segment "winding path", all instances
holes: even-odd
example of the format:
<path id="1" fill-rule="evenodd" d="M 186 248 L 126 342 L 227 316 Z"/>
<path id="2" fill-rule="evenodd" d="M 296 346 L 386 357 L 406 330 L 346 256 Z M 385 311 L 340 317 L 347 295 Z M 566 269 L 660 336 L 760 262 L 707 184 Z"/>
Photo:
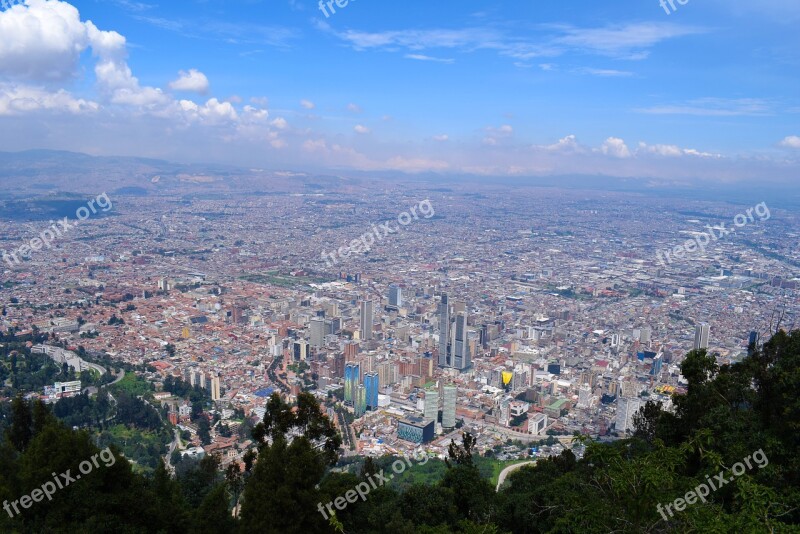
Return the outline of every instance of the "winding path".
<path id="1" fill-rule="evenodd" d="M 509 466 L 502 470 L 498 478 L 498 483 L 495 491 L 499 491 L 505 480 L 508 475 L 512 472 L 518 469 L 527 465 L 535 464 L 537 462 L 535 461 L 528 461 L 516 464 Z"/>

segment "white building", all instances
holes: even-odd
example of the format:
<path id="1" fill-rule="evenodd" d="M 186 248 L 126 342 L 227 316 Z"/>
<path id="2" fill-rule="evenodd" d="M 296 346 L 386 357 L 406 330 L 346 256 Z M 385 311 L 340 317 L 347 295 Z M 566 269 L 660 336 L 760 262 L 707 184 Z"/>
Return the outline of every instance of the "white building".
<path id="1" fill-rule="evenodd" d="M 616 424 L 616 428 L 617 432 L 622 433 L 630 432 L 633 428 L 633 415 L 645 404 L 642 400 L 636 397 L 620 397 L 617 401 Z"/>

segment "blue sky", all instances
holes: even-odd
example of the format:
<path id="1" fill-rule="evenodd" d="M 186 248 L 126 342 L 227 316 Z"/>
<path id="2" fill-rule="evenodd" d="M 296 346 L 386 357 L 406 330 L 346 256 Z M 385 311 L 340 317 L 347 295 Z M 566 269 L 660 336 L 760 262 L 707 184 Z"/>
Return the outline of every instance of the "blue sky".
<path id="1" fill-rule="evenodd" d="M 0 14 L 0 141 L 6 149 L 57 148 L 91 153 L 151 156 L 180 161 L 237 163 L 252 166 L 306 170 L 384 170 L 511 175 L 591 173 L 682 181 L 792 180 L 800 167 L 800 3 L 788 0 L 765 0 L 733 3 L 725 0 L 689 0 L 686 5 L 660 6 L 658 0 L 574 1 L 402 1 L 352 0 L 326 17 L 315 2 L 296 0 L 246 0 L 147 2 L 29 0 Z"/>

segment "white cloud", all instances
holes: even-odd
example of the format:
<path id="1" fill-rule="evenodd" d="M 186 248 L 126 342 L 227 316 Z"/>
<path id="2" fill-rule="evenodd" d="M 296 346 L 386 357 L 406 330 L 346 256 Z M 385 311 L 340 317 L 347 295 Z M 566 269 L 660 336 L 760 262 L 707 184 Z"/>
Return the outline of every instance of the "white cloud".
<path id="1" fill-rule="evenodd" d="M 426 55 L 422 54 L 405 54 L 405 58 L 419 61 L 432 62 L 436 62 L 440 63 L 451 64 L 455 62 L 455 60 L 451 58 L 440 58 Z"/>
<path id="2" fill-rule="evenodd" d="M 600 148 L 602 154 L 622 159 L 630 158 L 632 154 L 622 138 L 609 137 Z"/>
<path id="3" fill-rule="evenodd" d="M 800 136 L 789 136 L 781 141 L 780 146 L 787 148 L 800 149 Z"/>
<path id="4" fill-rule="evenodd" d="M 352 103 L 351 103 L 347 105 L 347 109 L 349 112 L 358 114 L 362 112 L 362 108 L 356 104 Z"/>
<path id="5" fill-rule="evenodd" d="M 559 140 L 556 144 L 549 145 L 542 147 L 534 147 L 537 148 L 543 148 L 548 151 L 555 152 L 576 152 L 581 150 L 580 146 L 578 145 L 576 135 L 569 135 Z"/>
<path id="6" fill-rule="evenodd" d="M 772 105 L 766 100 L 754 98 L 733 99 L 717 98 L 700 98 L 683 103 L 660 105 L 647 108 L 636 109 L 635 111 L 648 114 L 665 115 L 675 114 L 680 115 L 713 116 L 759 116 L 772 114 Z"/>
<path id="7" fill-rule="evenodd" d="M 441 134 L 443 135 L 437 135 L 433 137 L 434 140 L 438 142 L 445 142 L 449 140 L 449 136 L 445 134 Z"/>
<path id="8" fill-rule="evenodd" d="M 315 109 L 316 105 L 312 102 L 308 100 L 304 99 L 300 101 L 300 105 L 305 109 L 310 110 Z"/>
<path id="9" fill-rule="evenodd" d="M 646 154 L 664 157 L 675 157 L 690 156 L 708 158 L 721 158 L 721 154 L 714 154 L 707 152 L 702 152 L 695 149 L 687 148 L 682 148 L 676 145 L 659 144 L 649 145 L 641 141 L 635 154 Z"/>
<path id="10" fill-rule="evenodd" d="M 270 123 L 273 127 L 274 127 L 280 130 L 286 129 L 288 127 L 288 123 L 285 118 L 279 117 L 275 119 Z"/>
<path id="11" fill-rule="evenodd" d="M 20 5 L 0 13 L 0 77 L 10 80 L 41 82 L 62 81 L 74 77 L 77 73 L 80 54 L 90 46 L 89 27 L 94 28 L 93 24 L 81 22 L 78 9 L 67 3 L 55 0 L 46 2 L 37 0 L 26 6 Z"/>
<path id="12" fill-rule="evenodd" d="M 53 92 L 35 87 L 6 84 L 0 84 L 0 116 L 9 115 L 19 115 L 44 110 L 54 112 L 76 114 L 97 112 L 100 107 L 98 103 L 76 98 L 64 90 Z"/>
<path id="13" fill-rule="evenodd" d="M 633 72 L 611 69 L 584 68 L 577 72 L 592 75 L 600 77 L 628 77 L 633 76 Z"/>
<path id="14" fill-rule="evenodd" d="M 209 89 L 209 81 L 206 75 L 196 69 L 191 69 L 187 71 L 180 70 L 178 79 L 174 80 L 169 84 L 169 88 L 176 91 L 193 92 L 201 94 L 206 94 Z"/>
<path id="15" fill-rule="evenodd" d="M 354 127 L 354 131 L 359 134 L 368 134 L 372 131 L 367 127 L 359 124 Z"/>
<path id="16" fill-rule="evenodd" d="M 648 56 L 650 49 L 663 41 L 706 32 L 705 29 L 661 22 L 606 26 L 597 28 L 578 28 L 567 25 L 550 25 L 541 27 L 539 40 L 532 40 L 528 34 L 519 34 L 486 27 L 477 27 L 457 29 L 413 29 L 372 32 L 354 30 L 338 31 L 325 22 L 317 22 L 318 29 L 335 36 L 357 50 L 380 49 L 404 53 L 405 57 L 419 60 L 452 62 L 452 59 L 443 59 L 421 53 L 426 50 L 439 49 L 459 50 L 467 53 L 482 50 L 493 50 L 502 55 L 523 61 L 539 57 L 556 57 L 571 51 L 629 59 L 642 59 Z"/>

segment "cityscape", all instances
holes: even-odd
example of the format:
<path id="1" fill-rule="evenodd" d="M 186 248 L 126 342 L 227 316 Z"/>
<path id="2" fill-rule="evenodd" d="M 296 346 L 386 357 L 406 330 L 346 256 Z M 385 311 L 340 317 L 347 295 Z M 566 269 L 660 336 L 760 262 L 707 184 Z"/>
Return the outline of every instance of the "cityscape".
<path id="1" fill-rule="evenodd" d="M 794 532 L 800 524 L 800 402 L 800 203 L 796 5 L 768 0 L 760 7 L 673 1 L 581 6 L 441 3 L 378 6 L 356 0 L 163 4 L 121 1 L 18 0 L 0 5 L 0 357 L 0 532 L 265 533 L 551 533 Z"/>

